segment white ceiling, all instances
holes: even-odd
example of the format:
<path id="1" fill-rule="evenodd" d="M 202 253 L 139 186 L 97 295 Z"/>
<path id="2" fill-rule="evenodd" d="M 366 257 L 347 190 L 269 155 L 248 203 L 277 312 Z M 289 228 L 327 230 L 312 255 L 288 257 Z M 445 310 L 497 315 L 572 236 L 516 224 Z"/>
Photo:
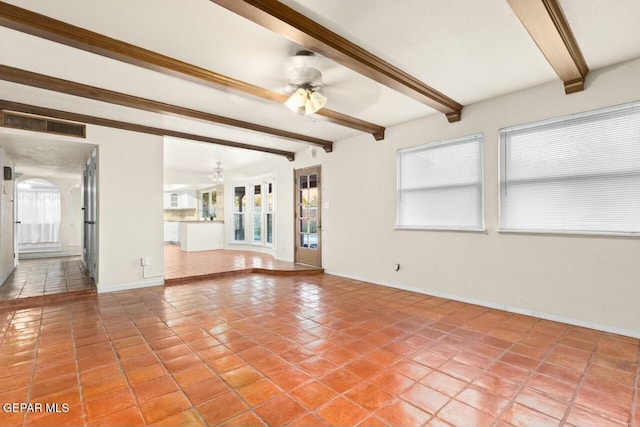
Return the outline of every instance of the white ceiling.
<path id="1" fill-rule="evenodd" d="M 557 81 L 559 91 L 563 90 L 560 81 L 505 0 L 403 0 L 396 2 L 385 0 L 282 0 L 286 4 L 393 64 L 464 105 L 551 81 Z M 59 0 L 52 2 L 37 0 L 7 0 L 12 4 L 173 57 L 240 80 L 275 90 L 285 86 L 287 59 L 299 49 L 295 44 L 206 0 Z M 215 89 L 158 73 L 0 27 L 0 63 L 23 69 L 190 108 L 335 141 L 359 134 L 356 130 L 293 114 L 283 106 L 223 89 Z M 590 69 L 595 69 L 640 57 L 640 0 L 560 0 Z M 236 141 L 297 152 L 307 148 L 302 143 L 198 121 L 145 112 L 0 81 L 0 98 Z M 314 65 L 322 71 L 329 101 L 326 107 L 387 127 L 435 113 L 432 109 L 320 56 Z M 167 167 L 175 171 L 192 169 L 194 164 L 201 164 L 202 170 L 193 171 L 193 176 L 211 170 L 218 159 L 231 170 L 242 166 L 242 161 L 253 163 L 266 155 L 173 141 L 166 148 Z M 164 175 L 169 179 L 178 174 L 171 172 Z"/>

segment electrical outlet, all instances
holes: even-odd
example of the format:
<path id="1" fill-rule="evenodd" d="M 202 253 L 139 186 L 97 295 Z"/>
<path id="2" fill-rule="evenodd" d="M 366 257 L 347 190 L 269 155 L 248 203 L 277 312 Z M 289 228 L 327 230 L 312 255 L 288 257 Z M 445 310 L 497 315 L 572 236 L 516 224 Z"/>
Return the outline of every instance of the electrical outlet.
<path id="1" fill-rule="evenodd" d="M 141 257 L 141 266 L 148 266 L 149 264 L 149 258 L 147 257 Z"/>

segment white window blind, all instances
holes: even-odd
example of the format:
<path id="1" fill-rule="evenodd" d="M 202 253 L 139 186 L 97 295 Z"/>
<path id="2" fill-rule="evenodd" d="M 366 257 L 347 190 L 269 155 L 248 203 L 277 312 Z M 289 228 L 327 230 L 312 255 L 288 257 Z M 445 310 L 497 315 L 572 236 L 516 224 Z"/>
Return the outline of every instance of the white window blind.
<path id="1" fill-rule="evenodd" d="M 572 116 L 500 130 L 500 229 L 507 231 L 622 234 L 640 233 L 640 102 Z"/>
<path id="2" fill-rule="evenodd" d="M 482 135 L 473 135 L 467 137 L 405 149 L 398 151 L 397 228 L 416 228 L 466 230 L 483 230 L 482 159 Z"/>

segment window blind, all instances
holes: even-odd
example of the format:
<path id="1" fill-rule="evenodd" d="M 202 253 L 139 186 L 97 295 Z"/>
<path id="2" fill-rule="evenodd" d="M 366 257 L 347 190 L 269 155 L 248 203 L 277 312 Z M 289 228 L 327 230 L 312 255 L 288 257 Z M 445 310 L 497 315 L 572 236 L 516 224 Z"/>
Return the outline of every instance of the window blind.
<path id="1" fill-rule="evenodd" d="M 397 155 L 398 169 L 397 228 L 418 228 L 464 230 L 483 230 L 482 161 L 482 135 L 473 135 L 467 137 L 400 150 Z"/>
<path id="2" fill-rule="evenodd" d="M 640 232 L 640 102 L 526 125 L 500 129 L 500 230 L 511 231 L 635 234 Z"/>

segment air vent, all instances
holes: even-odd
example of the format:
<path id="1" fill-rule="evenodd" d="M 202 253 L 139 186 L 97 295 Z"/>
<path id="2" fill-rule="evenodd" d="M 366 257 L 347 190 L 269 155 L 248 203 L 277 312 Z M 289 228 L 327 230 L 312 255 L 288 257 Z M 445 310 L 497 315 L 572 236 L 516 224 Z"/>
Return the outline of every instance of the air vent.
<path id="1" fill-rule="evenodd" d="M 8 111 L 1 111 L 0 126 L 25 130 L 85 138 L 86 136 L 86 125 L 38 116 L 27 114 Z"/>

